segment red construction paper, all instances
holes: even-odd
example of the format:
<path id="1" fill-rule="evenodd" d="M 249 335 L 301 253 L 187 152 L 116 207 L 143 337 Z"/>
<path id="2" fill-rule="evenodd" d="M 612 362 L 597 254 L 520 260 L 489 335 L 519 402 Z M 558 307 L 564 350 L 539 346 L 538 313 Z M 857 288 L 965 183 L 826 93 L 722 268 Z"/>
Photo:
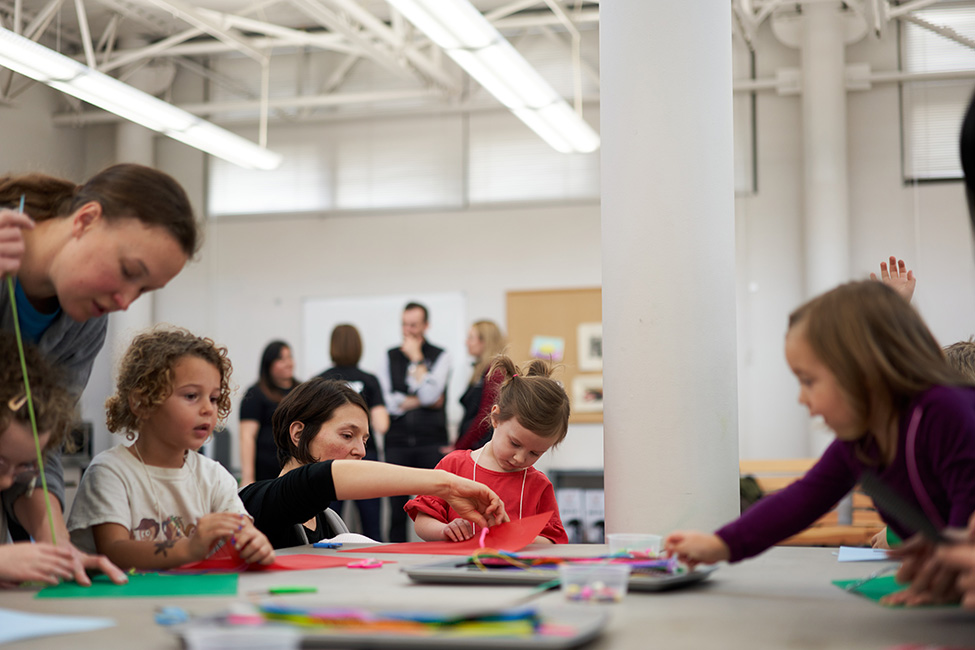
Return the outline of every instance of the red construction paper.
<path id="1" fill-rule="evenodd" d="M 516 552 L 533 542 L 543 529 L 554 513 L 550 511 L 491 527 L 488 531 L 485 541 L 484 547 L 489 549 Z M 472 538 L 462 542 L 414 542 L 381 545 L 369 548 L 369 553 L 401 553 L 447 555 L 469 555 L 480 548 L 480 534 L 475 534 Z M 341 552 L 361 552 L 362 549 L 349 549 Z"/>
<path id="2" fill-rule="evenodd" d="M 204 573 L 208 572 L 279 571 L 321 569 L 343 566 L 364 559 L 351 557 L 338 557 L 331 555 L 297 554 L 293 555 L 279 555 L 271 565 L 248 564 L 242 560 L 236 550 L 231 547 L 225 545 L 210 557 L 204 560 L 184 565 L 173 570 L 177 572 L 195 572 Z M 384 560 L 388 563 L 393 561 Z"/>

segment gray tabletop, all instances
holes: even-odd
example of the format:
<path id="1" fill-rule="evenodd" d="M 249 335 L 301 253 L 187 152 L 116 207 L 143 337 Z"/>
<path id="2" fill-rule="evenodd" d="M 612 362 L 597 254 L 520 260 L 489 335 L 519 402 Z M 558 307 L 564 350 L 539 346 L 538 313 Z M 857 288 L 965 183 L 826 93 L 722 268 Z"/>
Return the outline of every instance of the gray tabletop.
<path id="1" fill-rule="evenodd" d="M 611 614 L 605 633 L 587 648 L 648 648 L 705 650 L 710 648 L 777 649 L 790 648 L 880 650 L 903 644 L 972 646 L 975 641 L 975 614 L 955 608 L 889 609 L 834 587 L 830 580 L 863 577 L 883 565 L 876 563 L 838 563 L 832 549 L 780 547 L 737 565 L 722 565 L 705 583 L 686 589 L 660 593 L 629 593 L 620 604 L 604 605 Z M 176 605 L 197 616 L 224 612 L 232 601 L 249 599 L 275 585 L 314 585 L 319 593 L 276 597 L 284 602 L 304 605 L 457 608 L 504 607 L 530 592 L 526 586 L 415 585 L 399 569 L 406 564 L 436 561 L 443 556 L 374 554 L 397 562 L 378 569 L 354 570 L 344 568 L 282 573 L 242 574 L 237 598 L 97 599 L 85 600 L 35 600 L 31 591 L 0 591 L 0 607 L 30 612 L 114 617 L 117 627 L 65 637 L 46 637 L 4 646 L 11 648 L 70 648 L 74 650 L 118 648 L 179 649 L 179 640 L 154 621 L 154 612 L 160 605 Z M 606 551 L 604 546 L 557 546 L 558 554 L 591 555 Z M 565 599 L 558 590 L 539 597 L 540 605 L 565 605 Z M 289 552 L 332 554 L 336 552 L 302 547 Z M 360 557 L 373 556 L 367 547 L 354 554 Z M 552 546 L 525 549 L 552 552 Z M 569 607 L 597 607 L 570 602 Z"/>

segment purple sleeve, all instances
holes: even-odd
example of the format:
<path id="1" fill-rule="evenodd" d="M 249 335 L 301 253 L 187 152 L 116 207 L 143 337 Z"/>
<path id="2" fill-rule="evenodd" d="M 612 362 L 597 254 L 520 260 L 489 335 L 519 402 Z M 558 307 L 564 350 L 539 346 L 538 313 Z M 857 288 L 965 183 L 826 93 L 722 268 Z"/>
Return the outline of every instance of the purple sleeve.
<path id="1" fill-rule="evenodd" d="M 761 499 L 740 517 L 716 531 L 717 536 L 723 540 L 730 550 L 730 562 L 736 562 L 758 554 L 775 544 L 805 529 L 828 511 L 853 488 L 859 476 L 848 461 L 849 452 L 845 447 L 846 443 L 834 441 L 805 476 L 782 490 Z"/>
<path id="2" fill-rule="evenodd" d="M 933 402 L 926 405 L 919 427 L 915 446 L 920 482 L 947 526 L 965 528 L 975 508 L 975 409 L 971 392 L 956 390 L 950 391 L 932 391 Z M 932 475 L 924 476 L 929 467 Z"/>

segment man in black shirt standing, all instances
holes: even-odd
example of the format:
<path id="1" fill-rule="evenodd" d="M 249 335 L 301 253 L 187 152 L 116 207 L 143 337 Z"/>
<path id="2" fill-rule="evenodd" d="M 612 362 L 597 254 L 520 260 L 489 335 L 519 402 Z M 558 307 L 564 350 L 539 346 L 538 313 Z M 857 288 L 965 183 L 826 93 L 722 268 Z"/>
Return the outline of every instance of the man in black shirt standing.
<path id="1" fill-rule="evenodd" d="M 445 409 L 446 391 L 451 365 L 450 357 L 448 352 L 427 342 L 424 337 L 429 325 L 427 307 L 411 301 L 405 306 L 402 317 L 403 342 L 400 346 L 389 350 L 385 358 L 387 365 L 379 374 L 385 401 L 391 417 L 390 426 L 385 438 L 386 462 L 420 468 L 434 468 L 442 457 L 441 449 L 448 441 Z M 409 497 L 390 498 L 391 520 L 388 538 L 390 542 L 402 542 L 407 540 L 406 528 L 407 516 L 403 508 Z"/>

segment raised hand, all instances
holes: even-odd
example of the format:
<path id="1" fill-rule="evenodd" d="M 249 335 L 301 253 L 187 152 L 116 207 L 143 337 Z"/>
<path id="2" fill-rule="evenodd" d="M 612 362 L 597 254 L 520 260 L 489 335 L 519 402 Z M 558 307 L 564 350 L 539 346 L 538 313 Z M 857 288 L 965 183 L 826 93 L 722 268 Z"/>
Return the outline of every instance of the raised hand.
<path id="1" fill-rule="evenodd" d="M 880 281 L 893 289 L 910 303 L 916 286 L 916 279 L 912 270 L 907 270 L 905 261 L 897 259 L 894 255 L 889 257 L 889 267 L 887 262 L 880 262 L 880 269 L 881 271 L 879 279 L 875 273 L 870 274 L 871 279 Z"/>

